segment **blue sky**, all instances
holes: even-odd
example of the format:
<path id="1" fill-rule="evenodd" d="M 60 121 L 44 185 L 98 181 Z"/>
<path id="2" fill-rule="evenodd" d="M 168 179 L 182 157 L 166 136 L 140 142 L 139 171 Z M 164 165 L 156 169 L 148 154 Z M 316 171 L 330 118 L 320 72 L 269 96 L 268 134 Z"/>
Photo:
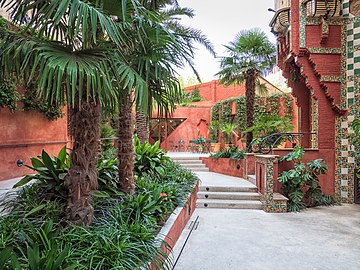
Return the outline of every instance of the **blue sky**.
<path id="1" fill-rule="evenodd" d="M 201 30 L 206 34 L 215 47 L 216 52 L 219 56 L 224 55 L 224 49 L 223 45 L 227 44 L 234 39 L 235 35 L 242 30 L 258 27 L 265 31 L 273 43 L 275 43 L 275 37 L 270 31 L 269 23 L 274 13 L 267 10 L 274 7 L 274 0 L 224 0 L 220 1 L 212 0 L 177 0 L 182 7 L 191 7 L 195 12 L 195 18 L 191 19 L 183 19 L 182 23 Z M 199 46 L 194 61 L 203 83 L 217 78 L 213 75 L 219 70 L 218 60 L 213 58 L 203 47 Z M 190 69 L 186 68 L 185 70 L 179 70 L 181 77 L 186 78 L 193 75 Z"/>

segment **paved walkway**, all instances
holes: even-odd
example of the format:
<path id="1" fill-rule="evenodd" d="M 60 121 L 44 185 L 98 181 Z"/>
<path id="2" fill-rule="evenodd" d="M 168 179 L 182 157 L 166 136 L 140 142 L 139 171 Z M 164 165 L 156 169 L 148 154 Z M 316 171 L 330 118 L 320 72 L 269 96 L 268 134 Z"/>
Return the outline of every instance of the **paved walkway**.
<path id="1" fill-rule="evenodd" d="M 196 209 L 192 217 L 174 249 L 176 259 L 190 231 L 188 226 L 199 216 L 197 229 L 192 232 L 174 269 L 179 270 L 230 270 L 299 269 L 324 270 L 329 269 L 360 270 L 360 205 L 343 205 L 345 206 L 320 207 L 309 209 L 299 213 L 269 214 L 259 210 L 213 209 Z"/>

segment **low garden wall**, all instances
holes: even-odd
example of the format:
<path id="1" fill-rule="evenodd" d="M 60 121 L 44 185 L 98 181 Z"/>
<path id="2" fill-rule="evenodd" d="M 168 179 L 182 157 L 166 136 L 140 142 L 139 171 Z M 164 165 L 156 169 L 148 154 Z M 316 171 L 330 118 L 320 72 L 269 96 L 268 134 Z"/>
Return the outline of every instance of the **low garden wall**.
<path id="1" fill-rule="evenodd" d="M 200 157 L 200 158 L 203 162 L 209 169 L 209 171 L 223 174 L 231 176 L 244 178 L 246 177 L 245 172 L 245 161 L 244 159 L 240 159 L 234 160 L 227 158 L 221 158 L 217 159 L 206 157 Z"/>
<path id="2" fill-rule="evenodd" d="M 190 195 L 185 205 L 177 207 L 167 220 L 165 224 L 162 228 L 157 236 L 159 240 L 164 240 L 167 244 L 167 246 L 161 246 L 162 250 L 168 254 L 174 247 L 181 234 L 194 211 L 196 206 L 197 195 L 198 189 L 198 182 L 194 187 L 193 191 Z M 154 270 L 156 269 L 151 263 L 149 269 Z"/>

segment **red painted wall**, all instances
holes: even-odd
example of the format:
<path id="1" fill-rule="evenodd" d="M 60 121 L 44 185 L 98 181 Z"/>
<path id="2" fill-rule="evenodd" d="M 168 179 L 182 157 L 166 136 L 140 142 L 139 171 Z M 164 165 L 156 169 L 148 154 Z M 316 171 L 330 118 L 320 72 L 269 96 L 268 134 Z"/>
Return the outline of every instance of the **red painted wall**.
<path id="1" fill-rule="evenodd" d="M 236 160 L 232 160 L 228 158 L 222 158 L 218 159 L 203 157 L 200 158 L 203 162 L 209 169 L 209 171 L 223 174 L 236 177 L 245 178 L 245 161 L 244 159 Z M 237 166 L 241 166 L 238 170 Z"/>
<path id="2" fill-rule="evenodd" d="M 200 137 L 204 137 L 209 140 L 210 133 L 204 124 L 204 122 L 209 126 L 211 119 L 211 108 L 216 102 L 228 99 L 234 97 L 245 96 L 245 85 L 235 86 L 234 85 L 227 87 L 219 85 L 217 80 L 213 80 L 213 81 L 188 87 L 183 90 L 187 92 L 192 92 L 195 88 L 199 89 L 200 95 L 205 100 L 198 102 L 193 102 L 194 107 L 177 107 L 174 113 L 169 117 L 174 118 L 186 118 L 186 120 L 180 125 L 160 144 L 163 149 L 170 149 L 169 145 L 171 140 L 176 145 L 180 140 L 184 140 L 186 146 L 189 145 L 189 141 L 197 139 Z M 296 107 L 294 107 L 294 111 L 293 124 L 295 128 L 294 130 L 297 130 L 298 116 Z M 242 147 L 242 143 L 240 139 L 238 142 L 239 147 Z M 274 92 L 274 87 L 270 89 L 270 92 Z M 152 114 L 155 119 L 157 114 Z M 280 110 L 283 111 L 282 107 Z"/>
<path id="3" fill-rule="evenodd" d="M 55 121 L 48 121 L 46 117 L 41 113 L 30 111 L 29 112 L 19 111 L 12 113 L 7 109 L 0 109 L 0 126 L 1 130 L 0 137 L 0 181 L 22 176 L 26 174 L 32 173 L 32 171 L 24 166 L 18 167 L 16 163 L 19 159 L 23 160 L 24 164 L 31 164 L 29 157 L 35 157 L 41 154 L 42 149 L 45 149 L 50 155 L 54 155 L 68 142 L 67 129 L 67 120 L 66 116 Z"/>
<path id="4" fill-rule="evenodd" d="M 304 164 L 308 162 L 315 159 L 324 159 L 325 163 L 328 165 L 329 169 L 325 175 L 320 175 L 319 179 L 322 190 L 325 194 L 334 194 L 335 188 L 334 184 L 335 174 L 334 168 L 335 168 L 335 150 L 327 150 L 323 149 L 321 150 L 306 150 L 303 160 Z M 293 163 L 284 161 L 278 164 L 279 174 L 283 171 L 293 169 Z M 274 150 L 273 153 L 275 155 L 283 156 L 289 153 L 289 150 Z"/>

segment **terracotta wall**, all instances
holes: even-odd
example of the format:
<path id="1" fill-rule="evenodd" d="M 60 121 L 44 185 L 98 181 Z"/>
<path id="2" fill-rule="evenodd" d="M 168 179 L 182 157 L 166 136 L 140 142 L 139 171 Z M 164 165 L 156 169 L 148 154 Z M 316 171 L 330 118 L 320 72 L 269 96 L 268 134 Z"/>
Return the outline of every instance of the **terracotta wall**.
<path id="1" fill-rule="evenodd" d="M 228 158 L 221 158 L 217 159 L 205 157 L 201 157 L 200 159 L 202 160 L 204 164 L 208 167 L 210 172 L 215 172 L 231 176 L 243 178 L 246 178 L 245 173 L 245 159 L 233 160 L 232 160 Z"/>
<path id="2" fill-rule="evenodd" d="M 44 149 L 52 155 L 56 154 L 68 141 L 67 130 L 67 120 L 66 116 L 55 121 L 48 121 L 46 117 L 41 113 L 29 111 L 30 112 L 17 111 L 12 113 L 7 109 L 1 108 L 0 113 L 0 181 L 22 176 L 32 172 L 32 171 L 24 166 L 20 167 L 17 166 L 17 160 L 23 160 L 24 164 L 30 164 L 30 158 L 41 154 L 42 149 Z"/>
<path id="3" fill-rule="evenodd" d="M 335 150 L 331 149 L 322 149 L 320 150 L 306 150 L 303 160 L 304 164 L 308 162 L 315 159 L 324 159 L 325 163 L 327 164 L 329 168 L 326 174 L 319 177 L 320 183 L 322 190 L 325 194 L 334 194 L 335 190 L 334 182 L 335 174 Z M 293 163 L 284 161 L 279 163 L 278 166 L 279 174 L 283 171 L 293 169 Z M 289 150 L 274 150 L 273 153 L 275 155 L 283 156 L 289 153 Z"/>
<path id="4" fill-rule="evenodd" d="M 218 84 L 218 80 L 213 80 L 213 81 L 185 88 L 184 91 L 188 92 L 192 92 L 195 88 L 199 89 L 200 95 L 204 100 L 192 103 L 193 106 L 189 107 L 178 107 L 170 118 L 185 118 L 186 120 L 180 125 L 161 143 L 161 147 L 169 150 L 170 140 L 176 145 L 180 140 L 184 140 L 186 145 L 188 145 L 190 140 L 198 139 L 201 135 L 209 140 L 210 132 L 205 130 L 203 123 L 199 125 L 202 121 L 209 125 L 211 120 L 211 107 L 217 102 L 234 97 L 245 96 L 245 85 L 236 86 L 234 85 L 227 87 Z M 294 111 L 293 124 L 295 128 L 294 130 L 297 130 L 298 120 L 298 110 L 294 101 Z M 277 92 L 280 93 L 275 87 L 265 80 L 261 78 L 263 83 L 267 83 L 271 93 Z M 242 148 L 242 143 L 240 139 L 237 144 Z M 154 113 L 152 117 L 156 118 L 156 113 Z M 281 107 L 279 111 L 284 111 Z"/>

